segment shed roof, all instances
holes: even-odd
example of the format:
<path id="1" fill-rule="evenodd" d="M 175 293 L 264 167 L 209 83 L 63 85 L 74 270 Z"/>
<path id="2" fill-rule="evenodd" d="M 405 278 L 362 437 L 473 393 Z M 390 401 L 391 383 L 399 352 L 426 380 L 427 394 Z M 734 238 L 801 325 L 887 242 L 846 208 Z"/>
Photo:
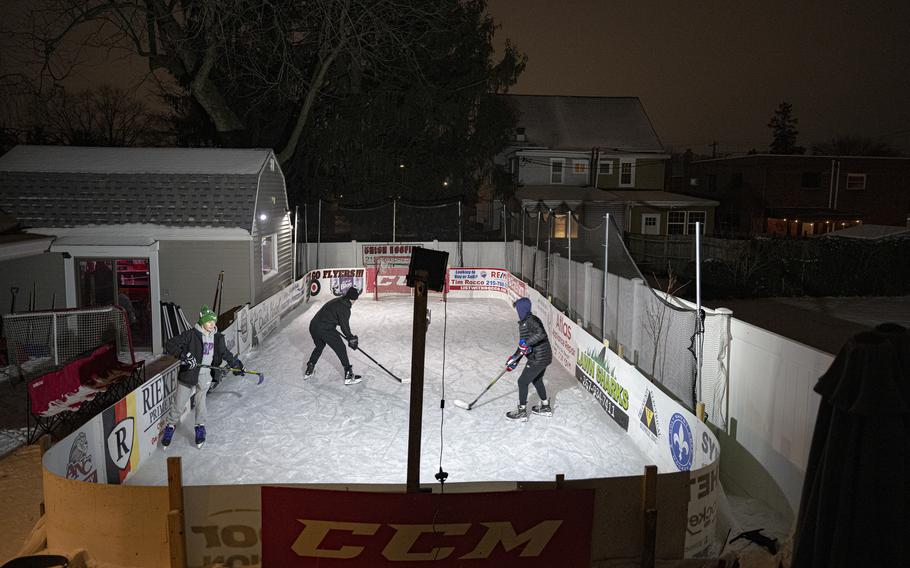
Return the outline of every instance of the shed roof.
<path id="1" fill-rule="evenodd" d="M 260 172 L 267 167 L 279 168 L 270 149 L 65 147 L 52 146 L 18 146 L 0 158 L 0 208 L 15 216 L 22 226 L 44 228 L 146 224 L 174 227 L 202 227 L 251 229 Z"/>
<path id="2" fill-rule="evenodd" d="M 599 146 L 602 150 L 635 153 L 662 153 L 664 149 L 650 120 L 638 97 L 595 97 L 528 95 L 511 95 L 505 95 L 519 112 L 517 127 L 523 128 L 527 145 L 567 150 L 589 150 Z"/>

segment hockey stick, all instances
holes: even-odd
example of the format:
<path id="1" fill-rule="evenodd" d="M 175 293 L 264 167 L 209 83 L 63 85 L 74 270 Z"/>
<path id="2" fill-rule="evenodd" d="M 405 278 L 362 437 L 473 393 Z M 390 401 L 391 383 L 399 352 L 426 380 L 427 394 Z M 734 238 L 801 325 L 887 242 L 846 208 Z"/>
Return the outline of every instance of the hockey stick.
<path id="1" fill-rule="evenodd" d="M 358 347 L 357 351 L 358 351 L 368 358 L 374 363 L 396 380 L 400 383 L 405 383 L 402 379 L 398 377 L 390 371 L 368 354 Z"/>
<path id="2" fill-rule="evenodd" d="M 265 376 L 263 372 L 247 370 L 243 369 L 227 367 L 216 366 L 201 364 L 196 365 L 201 368 L 217 369 L 226 372 L 234 372 L 239 371 L 247 375 L 257 375 L 258 377 L 257 385 L 261 384 L 264 380 Z"/>
<path id="3" fill-rule="evenodd" d="M 481 397 L 510 369 L 505 368 L 494 378 L 474 400 L 470 403 L 466 403 L 465 401 L 458 399 L 454 400 L 453 403 L 456 406 L 467 410 L 471 410 Z"/>

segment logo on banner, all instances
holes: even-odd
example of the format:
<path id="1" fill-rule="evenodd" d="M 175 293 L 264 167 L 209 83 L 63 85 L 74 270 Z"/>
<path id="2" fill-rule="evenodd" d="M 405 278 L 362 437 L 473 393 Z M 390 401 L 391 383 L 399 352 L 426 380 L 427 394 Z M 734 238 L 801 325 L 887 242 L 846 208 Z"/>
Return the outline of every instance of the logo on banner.
<path id="1" fill-rule="evenodd" d="M 177 383 L 176 377 L 178 368 L 174 367 L 166 373 L 159 374 L 158 378 L 145 384 L 141 388 L 141 397 L 142 405 L 140 415 L 141 419 L 140 426 L 143 433 L 155 428 L 155 433 L 152 439 L 152 444 L 156 444 L 160 428 L 158 424 L 174 403 L 173 398 Z"/>
<path id="2" fill-rule="evenodd" d="M 134 421 L 133 417 L 127 417 L 116 424 L 108 436 L 107 441 L 107 448 L 109 457 L 116 467 L 122 470 L 126 468 L 129 464 L 133 448 Z"/>
<path id="3" fill-rule="evenodd" d="M 672 458 L 680 471 L 685 471 L 690 469 L 693 461 L 693 439 L 691 430 L 685 418 L 680 413 L 674 413 L 669 422 L 669 446 Z"/>
<path id="4" fill-rule="evenodd" d="M 605 360 L 605 350 L 596 357 L 579 349 L 577 353 L 576 370 L 576 378 L 596 399 L 607 413 L 623 430 L 628 431 L 629 417 L 627 413 L 629 406 L 629 392 L 615 377 L 613 369 L 607 367 Z"/>
<path id="5" fill-rule="evenodd" d="M 644 403 L 639 414 L 640 418 L 640 425 L 643 431 L 651 438 L 652 442 L 656 442 L 660 434 L 660 430 L 653 396 L 650 390 L 646 388 L 646 395 Z"/>
<path id="6" fill-rule="evenodd" d="M 70 449 L 69 458 L 66 470 L 66 478 L 71 479 L 96 483 L 98 480 L 98 472 L 93 463 L 93 457 L 89 450 L 87 437 L 85 432 L 79 432 L 76 436 Z"/>

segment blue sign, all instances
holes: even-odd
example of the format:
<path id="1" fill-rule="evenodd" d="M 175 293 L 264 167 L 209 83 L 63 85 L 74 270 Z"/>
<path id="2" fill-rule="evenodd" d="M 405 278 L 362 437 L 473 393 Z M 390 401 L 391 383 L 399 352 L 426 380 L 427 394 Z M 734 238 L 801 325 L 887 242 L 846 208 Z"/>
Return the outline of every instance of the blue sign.
<path id="1" fill-rule="evenodd" d="M 691 430 L 685 418 L 680 413 L 674 413 L 669 422 L 668 434 L 669 438 L 669 447 L 674 462 L 680 471 L 685 471 L 690 470 L 693 460 L 693 439 Z"/>

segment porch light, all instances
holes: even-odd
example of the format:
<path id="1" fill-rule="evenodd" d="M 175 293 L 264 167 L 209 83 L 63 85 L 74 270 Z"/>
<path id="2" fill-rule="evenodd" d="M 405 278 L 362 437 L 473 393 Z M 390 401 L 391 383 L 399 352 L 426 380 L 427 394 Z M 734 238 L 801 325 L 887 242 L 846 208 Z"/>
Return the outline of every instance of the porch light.
<path id="1" fill-rule="evenodd" d="M 267 219 L 268 218 L 266 213 L 261 213 L 259 216 L 260 221 L 266 221 Z"/>

